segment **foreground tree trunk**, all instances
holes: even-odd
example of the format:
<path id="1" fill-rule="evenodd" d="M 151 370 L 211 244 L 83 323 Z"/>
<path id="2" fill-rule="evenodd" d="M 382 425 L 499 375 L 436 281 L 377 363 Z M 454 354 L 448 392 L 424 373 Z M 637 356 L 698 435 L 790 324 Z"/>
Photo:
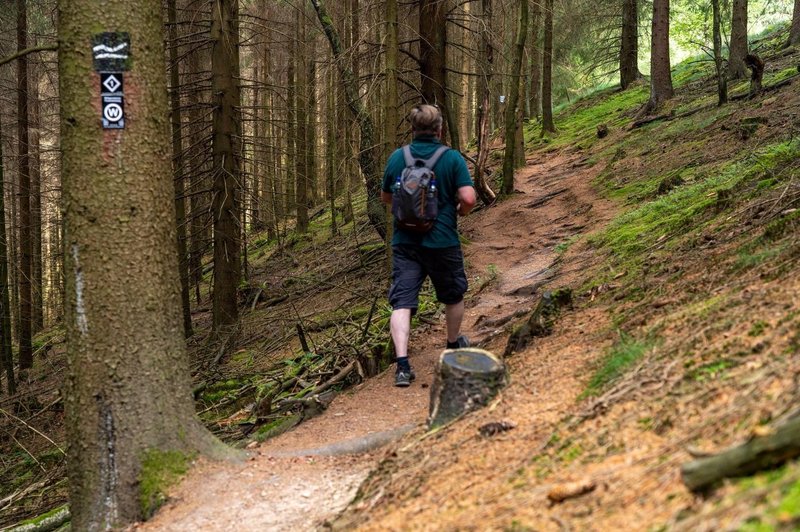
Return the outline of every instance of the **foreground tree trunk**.
<path id="1" fill-rule="evenodd" d="M 419 0 L 419 14 L 420 56 L 419 61 L 420 69 L 422 98 L 424 102 L 433 105 L 438 105 L 444 119 L 442 130 L 442 139 L 447 139 L 450 126 L 448 121 L 451 117 L 447 110 L 446 85 L 446 24 L 447 4 L 445 0 Z"/>
<path id="2" fill-rule="evenodd" d="M 671 77 L 669 46 L 669 19 L 670 9 L 669 0 L 654 0 L 653 5 L 651 54 L 651 83 L 650 98 L 643 110 L 645 114 L 656 110 L 667 100 L 673 97 L 673 89 Z"/>
<path id="3" fill-rule="evenodd" d="M 747 33 L 748 5 L 748 0 L 733 0 L 730 44 L 729 51 L 728 71 L 731 79 L 740 79 L 745 77 L 747 69 L 746 70 L 745 59 L 748 53 L 748 37 Z"/>
<path id="4" fill-rule="evenodd" d="M 521 113 L 518 111 L 521 73 L 525 41 L 527 35 L 528 15 L 528 0 L 519 0 L 518 5 L 518 16 L 512 64 L 510 88 L 506 105 L 505 122 L 505 150 L 503 168 L 502 193 L 510 196 L 514 191 L 514 175 L 515 163 L 518 157 L 515 156 L 516 147 L 516 131 L 521 121 Z"/>
<path id="5" fill-rule="evenodd" d="M 621 43 L 619 61 L 620 67 L 620 85 L 623 90 L 627 88 L 634 82 L 639 79 L 641 75 L 638 69 L 638 39 L 639 35 L 638 20 L 638 0 L 623 0 Z"/>
<path id="6" fill-rule="evenodd" d="M 59 66 L 65 226 L 66 315 L 68 370 L 65 389 L 68 443 L 68 469 L 73 530 L 114 530 L 147 516 L 155 502 L 145 499 L 139 485 L 158 479 L 165 462 L 183 461 L 193 453 L 221 453 L 220 444 L 203 428 L 194 415 L 181 315 L 170 148 L 161 10 L 160 0 L 136 0 L 110 3 L 97 0 L 59 0 Z M 92 60 L 93 41 L 104 30 L 119 32 L 101 36 L 119 55 L 131 51 L 124 75 L 124 129 L 100 129 L 100 79 Z M 117 44 L 129 36 L 131 46 L 119 48 Z"/>
<path id="7" fill-rule="evenodd" d="M 31 368 L 33 363 L 32 350 L 32 300 L 33 250 L 31 234 L 31 201 L 29 143 L 28 134 L 28 65 L 26 55 L 17 59 L 18 137 L 18 180 L 20 237 L 19 306 L 19 365 L 21 370 Z M 27 47 L 27 21 L 26 0 L 17 0 L 17 45 L 19 52 Z"/>
<path id="8" fill-rule="evenodd" d="M 241 124 L 238 116 L 240 104 L 238 39 L 238 0 L 214 0 L 212 7 L 211 37 L 212 41 L 212 96 L 214 100 L 212 123 L 212 144 L 213 164 L 212 209 L 214 236 L 213 332 L 216 336 L 227 332 L 238 322 L 238 286 L 240 279 L 239 197 L 240 193 L 240 154 L 238 149 L 241 137 Z"/>

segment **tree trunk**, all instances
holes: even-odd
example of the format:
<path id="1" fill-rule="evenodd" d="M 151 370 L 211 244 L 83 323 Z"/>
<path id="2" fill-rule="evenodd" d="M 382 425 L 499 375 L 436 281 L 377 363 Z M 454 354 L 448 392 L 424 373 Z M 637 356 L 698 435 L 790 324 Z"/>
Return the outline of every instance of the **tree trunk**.
<path id="1" fill-rule="evenodd" d="M 642 112 L 648 113 L 655 111 L 667 100 L 673 97 L 673 90 L 671 76 L 669 48 L 669 19 L 670 11 L 669 0 L 654 0 L 653 7 L 651 54 L 651 82 L 650 99 Z"/>
<path id="2" fill-rule="evenodd" d="M 12 353 L 11 312 L 9 293 L 8 253 L 5 210 L 5 188 L 4 165 L 2 146 L 0 141 L 0 362 L 6 376 L 6 388 L 10 395 L 16 394 L 16 383 L 14 373 Z M 0 123 L 0 133 L 3 127 Z"/>
<path id="3" fill-rule="evenodd" d="M 235 326 L 238 320 L 238 307 L 237 294 L 240 277 L 240 261 L 239 222 L 237 218 L 239 210 L 240 157 L 239 148 L 241 125 L 238 114 L 240 105 L 238 36 L 238 0 L 213 0 L 211 35 L 212 43 L 212 93 L 214 101 L 212 123 L 213 184 L 212 208 L 214 241 L 213 332 L 218 336 Z"/>
<path id="4" fill-rule="evenodd" d="M 340 75 L 348 107 L 359 125 L 360 135 L 359 164 L 365 179 L 367 198 L 367 214 L 372 226 L 383 239 L 386 234 L 386 211 L 380 199 L 381 183 L 380 166 L 378 162 L 378 145 L 375 139 L 375 130 L 371 117 L 359 98 L 355 76 L 345 63 L 342 56 L 343 52 L 339 36 L 328 13 L 320 0 L 311 0 L 321 24 L 329 41 Z"/>
<path id="5" fill-rule="evenodd" d="M 718 95 L 718 104 L 722 105 L 726 103 L 728 99 L 727 90 L 727 77 L 723 61 L 722 54 L 721 20 L 720 11 L 720 0 L 712 0 L 713 22 L 713 43 L 715 67 L 717 75 Z"/>
<path id="6" fill-rule="evenodd" d="M 517 122 L 521 117 L 518 107 L 520 100 L 520 93 L 522 62 L 524 55 L 524 47 L 527 34 L 528 16 L 528 0 L 518 0 L 518 16 L 512 62 L 510 84 L 506 103 L 505 124 L 505 150 L 503 166 L 502 193 L 508 196 L 514 192 L 514 170 L 516 166 L 516 159 L 515 152 L 517 148 L 516 130 L 521 125 Z"/>
<path id="7" fill-rule="evenodd" d="M 748 37 L 747 33 L 748 13 L 748 0 L 733 0 L 732 9 L 731 33 L 729 50 L 728 71 L 731 79 L 741 79 L 745 77 L 746 73 L 745 58 L 748 53 Z"/>
<path id="8" fill-rule="evenodd" d="M 528 98 L 528 118 L 539 118 L 541 115 L 541 71 L 542 67 L 541 60 L 542 56 L 539 44 L 539 30 L 542 23 L 541 16 L 542 8 L 541 3 L 537 1 L 532 3 L 530 24 L 531 28 L 528 46 L 530 61 L 529 72 L 530 70 L 530 82 Z"/>
<path id="9" fill-rule="evenodd" d="M 174 207 L 168 124 L 168 108 L 160 0 L 105 3 L 94 0 L 59 0 L 59 67 L 65 225 L 66 317 L 68 366 L 65 393 L 72 530 L 120 529 L 152 512 L 156 501 L 147 499 L 141 484 L 157 481 L 167 463 L 182 462 L 195 453 L 222 453 L 222 447 L 195 418 L 181 318 Z M 124 129 L 100 129 L 100 79 L 92 63 L 92 40 L 103 37 L 117 42 L 129 38 L 130 57 L 122 66 L 124 79 Z M 97 35 L 97 28 L 114 28 L 118 33 Z"/>
<path id="10" fill-rule="evenodd" d="M 20 237 L 19 306 L 19 319 L 20 331 L 18 356 L 20 369 L 29 369 L 33 366 L 32 347 L 32 260 L 33 250 L 31 232 L 31 184 L 29 151 L 28 98 L 28 79 L 27 56 L 22 56 L 17 61 L 18 129 L 18 171 L 19 181 L 18 185 L 19 203 Z M 17 0 L 17 46 L 20 51 L 27 48 L 27 23 L 26 0 Z"/>
<path id="11" fill-rule="evenodd" d="M 181 286 L 181 296 L 183 312 L 184 335 L 187 338 L 193 335 L 190 305 L 189 289 L 186 220 L 184 190 L 184 165 L 181 124 L 179 64 L 178 59 L 178 39 L 176 9 L 176 0 L 168 0 L 167 5 L 168 16 L 170 83 L 170 109 L 171 121 L 173 178 L 177 233 L 176 250 L 178 258 L 179 275 Z"/>
<path id="12" fill-rule="evenodd" d="M 638 69 L 638 39 L 639 35 L 638 26 L 638 0 L 623 0 L 622 11 L 622 20 L 621 43 L 619 59 L 620 71 L 620 85 L 623 90 L 627 88 L 634 82 L 639 79 L 641 75 Z"/>
<path id="13" fill-rule="evenodd" d="M 397 0 L 386 0 L 386 70 L 385 129 L 386 145 L 383 156 L 388 159 L 393 150 L 400 144 L 398 136 L 398 128 L 400 123 L 399 114 L 398 79 L 398 7 Z"/>
<path id="14" fill-rule="evenodd" d="M 442 111 L 444 122 L 442 128 L 442 139 L 448 139 L 448 130 L 450 126 L 448 122 L 449 116 L 446 94 L 446 0 L 419 0 L 419 59 L 421 82 L 421 95 L 424 102 L 433 105 L 437 105 Z"/>
<path id="15" fill-rule="evenodd" d="M 493 73 L 493 49 L 489 25 L 492 18 L 492 0 L 482 0 L 482 24 L 479 62 L 480 68 L 480 103 L 477 116 L 477 144 L 478 150 L 474 174 L 475 188 L 482 201 L 487 205 L 494 203 L 496 196 L 488 183 L 484 172 L 490 149 L 489 133 L 490 129 L 490 113 L 491 109 L 490 92 Z"/>
<path id="16" fill-rule="evenodd" d="M 791 46 L 800 43 L 800 0 L 795 0 L 794 5 L 792 21 L 791 25 L 789 38 L 786 46 Z"/>
<path id="17" fill-rule="evenodd" d="M 30 91 L 30 119 L 29 138 L 30 142 L 29 155 L 30 159 L 31 211 L 32 282 L 32 336 L 42 330 L 44 326 L 43 275 L 42 253 L 41 180 L 41 148 L 40 133 L 41 123 L 38 82 L 38 69 L 34 66 L 33 70 L 32 81 L 29 85 Z"/>
<path id="18" fill-rule="evenodd" d="M 545 4 L 544 23 L 544 38 L 542 68 L 542 134 L 549 133 L 555 133 L 555 127 L 553 119 L 552 102 L 552 67 L 553 45 L 553 0 L 546 0 Z"/>
<path id="19" fill-rule="evenodd" d="M 308 132 L 309 107 L 305 45 L 306 31 L 305 19 L 301 5 L 296 11 L 296 24 L 298 40 L 295 57 L 296 95 L 295 116 L 296 140 L 294 165 L 295 169 L 295 193 L 296 227 L 297 233 L 304 233 L 308 231 L 308 183 L 307 179 L 308 169 L 307 164 L 308 160 L 307 151 L 309 149 Z"/>

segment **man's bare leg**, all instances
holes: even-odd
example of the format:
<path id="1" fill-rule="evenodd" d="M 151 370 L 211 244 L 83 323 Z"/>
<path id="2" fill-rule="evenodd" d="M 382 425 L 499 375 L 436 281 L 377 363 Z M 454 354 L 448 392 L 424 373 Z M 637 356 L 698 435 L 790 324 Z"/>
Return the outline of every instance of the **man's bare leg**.
<path id="1" fill-rule="evenodd" d="M 411 309 L 394 309 L 391 315 L 390 325 L 391 334 L 395 349 L 396 358 L 406 358 L 408 355 L 408 346 L 411 323 Z"/>
<path id="2" fill-rule="evenodd" d="M 463 300 L 461 302 L 445 306 L 445 313 L 447 333 L 447 340 L 450 344 L 456 342 L 460 333 L 465 310 L 465 306 Z"/>

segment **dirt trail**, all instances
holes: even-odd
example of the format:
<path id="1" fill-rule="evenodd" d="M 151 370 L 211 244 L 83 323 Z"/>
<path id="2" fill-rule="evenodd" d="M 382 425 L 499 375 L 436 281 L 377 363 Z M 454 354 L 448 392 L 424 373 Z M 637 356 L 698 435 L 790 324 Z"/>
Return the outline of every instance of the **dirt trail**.
<path id="1" fill-rule="evenodd" d="M 325 413 L 252 450 L 250 458 L 242 465 L 200 463 L 171 494 L 170 502 L 150 521 L 135 528 L 139 530 L 183 531 L 188 530 L 220 531 L 237 530 L 309 530 L 337 514 L 352 498 L 358 486 L 384 454 L 380 451 L 351 455 L 323 456 L 310 452 L 346 442 L 356 442 L 413 424 L 423 425 L 427 414 L 434 363 L 446 340 L 443 323 L 415 330 L 412 334 L 410 357 L 419 378 L 409 389 L 395 389 L 391 370 L 337 397 Z M 590 186 L 595 170 L 587 167 L 578 155 L 550 154 L 530 161 L 516 176 L 518 194 L 463 221 L 462 228 L 470 243 L 465 249 L 472 290 L 463 328 L 472 341 L 497 348 L 504 340 L 502 321 L 531 308 L 542 284 L 558 285 L 562 279 L 581 269 L 581 264 L 558 265 L 556 246 L 607 221 L 613 209 L 610 204 L 596 197 Z M 527 377 L 533 390 L 544 387 L 560 372 L 571 374 L 578 369 L 567 363 Z M 548 408 L 562 413 L 572 405 L 574 394 L 564 390 Z"/>

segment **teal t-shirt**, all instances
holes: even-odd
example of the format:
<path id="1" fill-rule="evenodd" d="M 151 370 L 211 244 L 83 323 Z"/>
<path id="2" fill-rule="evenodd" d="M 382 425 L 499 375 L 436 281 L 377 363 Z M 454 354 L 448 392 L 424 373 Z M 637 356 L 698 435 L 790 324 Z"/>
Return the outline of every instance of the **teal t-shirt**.
<path id="1" fill-rule="evenodd" d="M 399 229 L 395 221 L 392 245 L 413 244 L 429 248 L 440 248 L 458 246 L 457 219 L 456 207 L 458 203 L 457 190 L 463 186 L 474 186 L 464 158 L 457 150 L 451 149 L 443 154 L 433 169 L 436 176 L 439 213 L 432 229 L 428 233 L 420 234 Z M 391 194 L 397 178 L 406 166 L 401 148 L 393 152 L 388 161 L 384 172 L 382 190 Z M 421 136 L 414 139 L 411 144 L 411 152 L 414 157 L 426 159 L 432 156 L 441 143 L 435 136 Z"/>

